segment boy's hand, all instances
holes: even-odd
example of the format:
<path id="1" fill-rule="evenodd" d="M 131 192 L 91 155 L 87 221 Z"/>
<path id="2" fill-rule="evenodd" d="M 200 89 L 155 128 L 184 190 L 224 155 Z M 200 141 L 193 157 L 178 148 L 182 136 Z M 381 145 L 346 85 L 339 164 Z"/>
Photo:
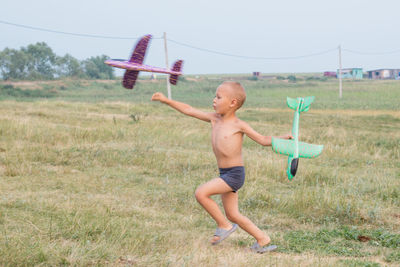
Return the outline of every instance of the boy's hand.
<path id="1" fill-rule="evenodd" d="M 154 93 L 151 99 L 152 101 L 156 101 L 165 102 L 167 99 L 164 94 L 163 94 L 159 92 L 155 93 Z"/>
<path id="2" fill-rule="evenodd" d="M 293 139 L 293 138 L 292 134 L 288 134 L 284 135 L 284 138 L 282 139 Z"/>

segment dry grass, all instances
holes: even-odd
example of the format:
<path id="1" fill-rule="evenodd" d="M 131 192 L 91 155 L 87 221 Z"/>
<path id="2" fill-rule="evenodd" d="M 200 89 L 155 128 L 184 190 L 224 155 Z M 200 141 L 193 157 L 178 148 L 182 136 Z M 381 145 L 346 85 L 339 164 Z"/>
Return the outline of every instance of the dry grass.
<path id="1" fill-rule="evenodd" d="M 400 142 L 400 113 L 394 110 L 331 110 L 313 109 L 301 116 L 300 129 L 302 141 L 325 144 L 323 154 L 317 159 L 301 161 L 298 175 L 290 183 L 285 176 L 286 158 L 272 153 L 271 149 L 262 147 L 247 139 L 244 143 L 247 177 L 244 188 L 239 191 L 241 211 L 271 236 L 280 249 L 277 253 L 266 255 L 253 255 L 247 248 L 255 241 L 241 229 L 219 246 L 214 247 L 207 244 L 216 226 L 193 198 L 195 187 L 217 175 L 217 169 L 209 142 L 210 126 L 206 123 L 185 117 L 159 104 L 137 104 L 122 102 L 85 103 L 58 101 L 21 102 L 3 101 L 0 107 L 0 266 L 28 265 L 49 266 L 61 265 L 140 266 L 359 266 L 399 265 L 400 260 L 396 253 L 400 242 Z M 238 114 L 261 133 L 274 135 L 286 132 L 291 128 L 292 111 L 279 108 L 245 108 Z M 357 241 L 357 233 L 373 237 L 371 241 L 364 243 Z"/>

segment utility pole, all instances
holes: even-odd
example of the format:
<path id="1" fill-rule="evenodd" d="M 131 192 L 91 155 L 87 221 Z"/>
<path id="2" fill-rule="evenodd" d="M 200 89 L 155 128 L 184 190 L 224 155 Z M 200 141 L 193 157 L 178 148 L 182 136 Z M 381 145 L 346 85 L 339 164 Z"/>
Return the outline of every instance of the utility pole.
<path id="1" fill-rule="evenodd" d="M 166 32 L 164 32 L 164 41 L 165 55 L 166 65 L 166 69 L 169 70 L 168 55 L 167 45 L 167 41 Z M 171 89 L 169 81 L 169 77 L 168 75 L 166 80 L 167 84 L 167 89 L 168 95 L 168 99 L 172 99 L 171 93 Z"/>
<path id="2" fill-rule="evenodd" d="M 338 72 L 339 76 L 339 98 L 342 98 L 342 68 L 341 51 L 341 45 L 338 46 L 339 56 L 339 74 Z"/>

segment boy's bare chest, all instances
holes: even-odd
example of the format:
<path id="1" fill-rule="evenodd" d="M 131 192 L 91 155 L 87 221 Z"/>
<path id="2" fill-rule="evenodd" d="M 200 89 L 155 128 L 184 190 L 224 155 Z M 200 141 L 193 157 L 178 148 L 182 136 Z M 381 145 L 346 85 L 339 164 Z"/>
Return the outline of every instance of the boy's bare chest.
<path id="1" fill-rule="evenodd" d="M 217 139 L 223 138 L 221 139 L 226 139 L 235 134 L 236 130 L 235 128 L 230 125 L 225 125 L 217 124 L 212 126 L 212 134 L 213 138 L 219 138 Z"/>
<path id="2" fill-rule="evenodd" d="M 233 123 L 214 123 L 212 126 L 212 142 L 214 147 L 219 146 L 233 142 L 239 138 L 239 140 L 242 136 L 238 126 Z"/>

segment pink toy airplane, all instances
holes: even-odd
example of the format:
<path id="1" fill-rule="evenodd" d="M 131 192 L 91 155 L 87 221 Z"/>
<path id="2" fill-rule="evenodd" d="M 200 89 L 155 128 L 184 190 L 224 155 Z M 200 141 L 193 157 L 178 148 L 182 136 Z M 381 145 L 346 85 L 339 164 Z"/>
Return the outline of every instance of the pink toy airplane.
<path id="1" fill-rule="evenodd" d="M 121 68 L 126 70 L 123 79 L 122 83 L 124 87 L 131 90 L 134 86 L 139 73 L 139 71 L 152 72 L 170 74 L 169 81 L 171 84 L 176 85 L 178 80 L 178 76 L 183 74 L 181 71 L 183 60 L 177 60 L 174 64 L 171 70 L 142 64 L 147 48 L 149 42 L 152 37 L 151 35 L 145 35 L 137 44 L 131 57 L 129 61 L 118 59 L 114 59 L 106 60 L 104 63 L 113 67 Z"/>

